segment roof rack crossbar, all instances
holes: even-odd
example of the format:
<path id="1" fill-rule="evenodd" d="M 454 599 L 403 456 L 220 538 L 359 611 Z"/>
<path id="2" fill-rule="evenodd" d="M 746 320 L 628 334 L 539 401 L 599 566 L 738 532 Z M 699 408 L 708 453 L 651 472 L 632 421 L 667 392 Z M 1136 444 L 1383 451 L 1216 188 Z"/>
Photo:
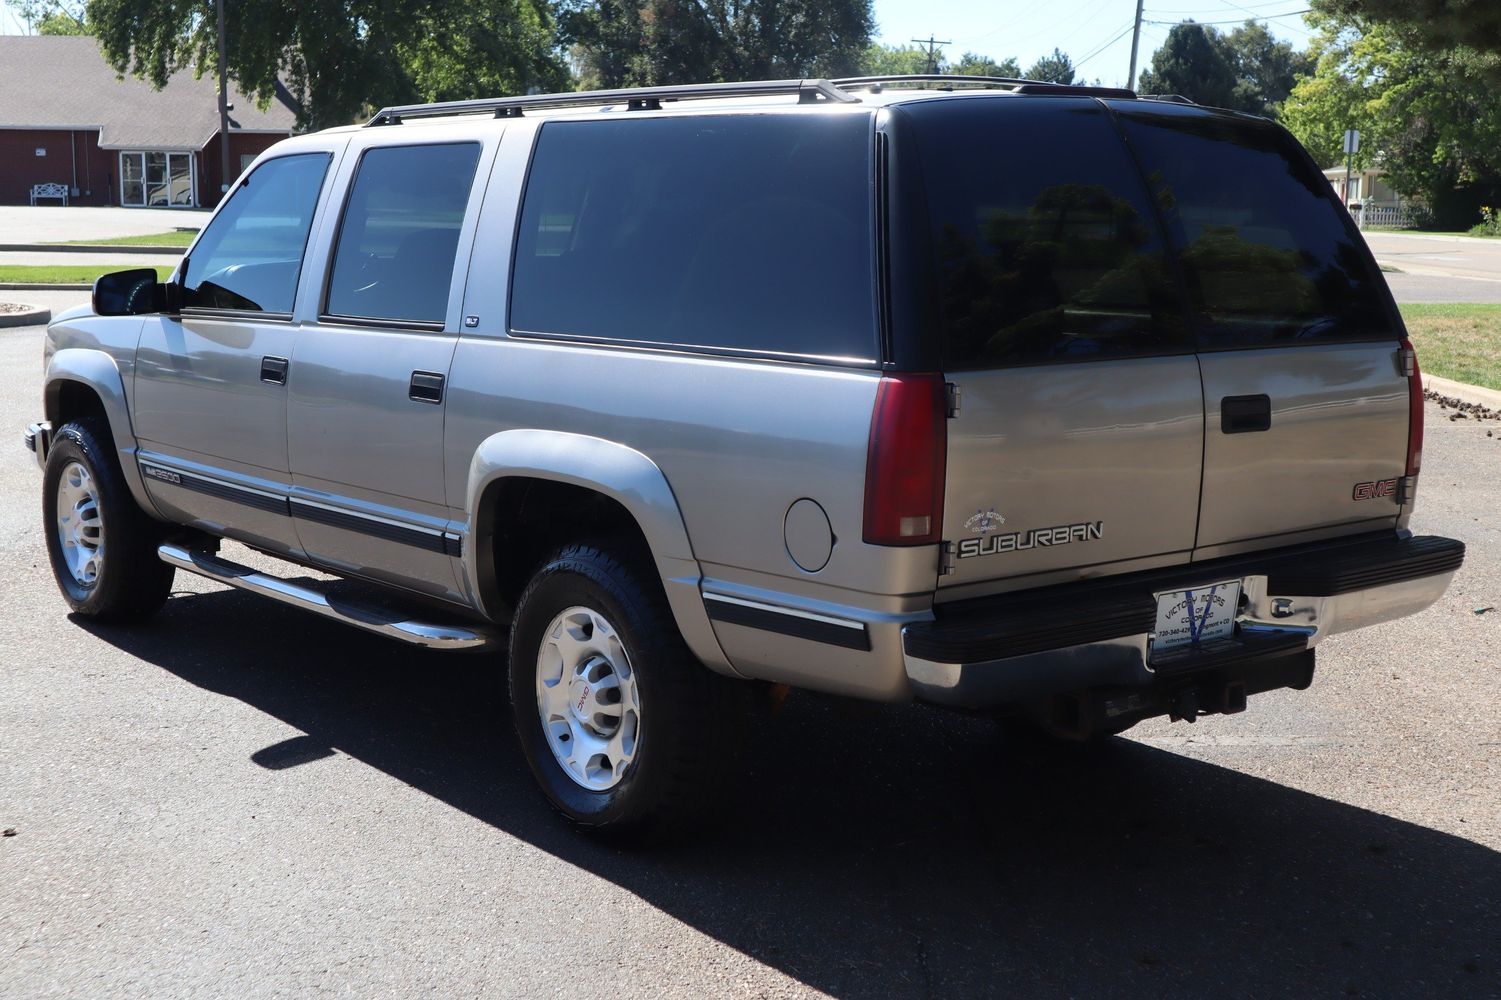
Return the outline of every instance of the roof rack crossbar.
<path id="1" fill-rule="evenodd" d="M 976 85 L 1011 86 L 1031 85 L 1050 86 L 1060 86 L 1051 82 L 1007 77 L 951 74 L 892 74 L 842 78 L 830 80 L 835 87 L 848 88 L 878 87 L 887 83 L 914 83 L 919 82 L 956 83 Z"/>
<path id="2" fill-rule="evenodd" d="M 841 90 L 827 79 L 793 79 L 787 80 L 659 86 L 434 103 L 383 108 L 366 123 L 366 127 L 400 124 L 403 120 L 489 113 L 498 118 L 520 117 L 524 110 L 538 110 L 598 105 L 625 104 L 631 110 L 656 109 L 664 101 L 742 97 L 797 95 L 802 103 L 825 101 L 856 104 L 858 98 Z"/>

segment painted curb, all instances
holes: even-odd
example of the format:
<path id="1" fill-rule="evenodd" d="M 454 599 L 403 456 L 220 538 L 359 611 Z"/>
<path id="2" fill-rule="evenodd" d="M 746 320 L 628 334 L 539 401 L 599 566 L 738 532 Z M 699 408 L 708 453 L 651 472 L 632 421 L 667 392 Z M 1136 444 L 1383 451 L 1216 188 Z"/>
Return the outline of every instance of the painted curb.
<path id="1" fill-rule="evenodd" d="M 1443 396 L 1456 398 L 1463 402 L 1501 411 L 1501 391 L 1471 385 L 1424 373 L 1423 378 L 1425 389 Z"/>
<path id="2" fill-rule="evenodd" d="M 92 284 L 72 283 L 6 283 L 0 282 L 0 290 L 45 291 L 92 291 Z"/>
<path id="3" fill-rule="evenodd" d="M 67 253 L 128 255 L 138 254 L 147 255 L 165 255 L 182 256 L 187 247 L 142 246 L 132 245 L 88 245 L 66 244 L 0 244 L 0 252 Z"/>
<path id="4" fill-rule="evenodd" d="M 26 311 L 15 313 L 0 313 L 0 328 L 5 328 L 45 324 L 51 321 L 51 309 L 43 308 L 30 308 Z"/>

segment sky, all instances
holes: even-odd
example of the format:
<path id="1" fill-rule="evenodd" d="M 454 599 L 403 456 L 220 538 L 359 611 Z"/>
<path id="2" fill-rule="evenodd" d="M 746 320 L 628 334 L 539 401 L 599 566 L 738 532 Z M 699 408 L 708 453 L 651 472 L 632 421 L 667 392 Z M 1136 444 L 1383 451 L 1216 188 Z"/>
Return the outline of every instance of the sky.
<path id="1" fill-rule="evenodd" d="M 969 50 L 999 60 L 1015 55 L 1023 70 L 1056 47 L 1071 56 L 1081 76 L 1091 81 L 1098 77 L 1105 85 L 1126 85 L 1130 56 L 1131 34 L 1136 0 L 997 0 L 989 4 L 963 0 L 873 0 L 878 42 L 891 45 L 908 44 L 912 38 L 932 38 L 953 43 L 943 48 L 952 59 Z M 1274 36 L 1302 50 L 1311 35 L 1300 14 L 1282 15 L 1307 10 L 1307 0 L 1244 0 L 1243 4 L 1222 0 L 1144 0 L 1143 26 L 1137 70 L 1148 64 L 1152 53 L 1162 44 L 1171 25 L 1188 18 L 1204 23 L 1229 22 L 1218 26 L 1227 31 L 1249 18 L 1263 19 Z"/>
<path id="2" fill-rule="evenodd" d="M 907 44 L 911 39 L 931 37 L 952 43 L 944 48 L 952 58 L 971 50 L 998 60 L 1014 55 L 1024 69 L 1057 46 L 1072 57 L 1082 77 L 1112 85 L 1126 85 L 1135 0 L 994 0 L 989 4 L 963 0 L 874 0 L 878 40 L 886 44 Z M 1244 0 L 1146 0 L 1138 65 L 1145 67 L 1173 24 L 1188 17 L 1204 23 L 1227 22 L 1219 26 L 1227 31 L 1248 17 L 1263 18 L 1275 36 L 1302 49 L 1311 36 L 1299 13 L 1308 7 L 1306 0 Z M 18 33 L 23 29 L 13 7 L 0 0 L 0 33 Z"/>

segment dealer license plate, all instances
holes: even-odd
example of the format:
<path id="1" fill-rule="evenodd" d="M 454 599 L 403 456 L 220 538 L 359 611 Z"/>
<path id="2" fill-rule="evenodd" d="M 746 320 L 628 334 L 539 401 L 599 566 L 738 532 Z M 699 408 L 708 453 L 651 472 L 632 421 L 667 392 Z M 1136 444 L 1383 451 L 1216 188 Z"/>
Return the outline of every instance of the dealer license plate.
<path id="1" fill-rule="evenodd" d="M 1188 646 L 1233 635 L 1242 581 L 1232 580 L 1206 586 L 1155 594 L 1157 602 L 1156 625 L 1151 644 L 1152 656 Z"/>

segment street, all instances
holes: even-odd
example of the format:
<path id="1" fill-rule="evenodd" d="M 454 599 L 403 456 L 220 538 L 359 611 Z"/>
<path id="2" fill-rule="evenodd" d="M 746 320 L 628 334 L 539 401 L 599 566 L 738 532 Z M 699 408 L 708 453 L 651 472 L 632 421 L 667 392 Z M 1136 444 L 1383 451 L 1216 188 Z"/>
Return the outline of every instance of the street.
<path id="1" fill-rule="evenodd" d="M 1432 403 L 1416 530 L 1464 539 L 1469 558 L 1446 598 L 1421 616 L 1326 641 L 1312 690 L 1254 697 L 1246 714 L 1175 725 L 1152 721 L 1095 754 L 1029 745 L 987 722 L 914 706 L 870 708 L 795 693 L 780 716 L 757 727 L 743 760 L 724 762 L 735 803 L 718 831 L 676 848 L 631 854 L 570 833 L 543 803 L 514 744 L 498 659 L 417 652 L 185 574 L 162 615 L 129 630 L 71 620 L 51 578 L 40 532 L 40 475 L 18 439 L 25 422 L 39 418 L 41 327 L 0 331 L 0 552 L 10 570 L 0 588 L 0 826 L 16 831 L 0 840 L 0 997 L 550 996 L 1127 997 L 1501 997 L 1501 701 L 1495 694 L 1501 635 L 1501 607 L 1501 504 L 1492 488 L 1501 450 L 1501 425 L 1449 420 Z M 59 310 L 79 294 L 56 292 L 43 301 Z"/>

